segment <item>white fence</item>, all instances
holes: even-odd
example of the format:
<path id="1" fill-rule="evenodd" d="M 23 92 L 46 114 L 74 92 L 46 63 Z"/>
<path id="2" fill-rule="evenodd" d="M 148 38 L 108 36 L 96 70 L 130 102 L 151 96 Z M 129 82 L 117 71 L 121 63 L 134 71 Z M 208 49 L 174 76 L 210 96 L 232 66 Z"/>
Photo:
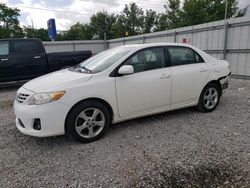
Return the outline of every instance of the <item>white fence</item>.
<path id="1" fill-rule="evenodd" d="M 47 42 L 43 42 L 44 46 L 45 46 L 46 52 L 58 52 L 75 51 L 86 50 L 90 50 L 95 54 L 100 52 L 106 49 L 107 48 L 103 40 L 89 40 L 85 41 L 65 41 Z"/>
<path id="2" fill-rule="evenodd" d="M 250 17 L 244 17 L 240 18 L 236 18 L 227 20 L 226 25 L 224 20 L 203 24 L 181 28 L 146 34 L 123 38 L 109 40 L 105 42 L 101 40 L 95 41 L 88 41 L 48 42 L 44 42 L 47 52 L 67 51 L 78 50 L 91 50 L 94 54 L 102 51 L 107 48 L 111 48 L 116 46 L 128 44 L 146 43 L 165 42 L 183 42 L 184 39 L 191 44 L 200 48 L 215 57 L 221 59 L 225 58 L 229 61 L 232 74 L 242 76 L 250 76 Z"/>

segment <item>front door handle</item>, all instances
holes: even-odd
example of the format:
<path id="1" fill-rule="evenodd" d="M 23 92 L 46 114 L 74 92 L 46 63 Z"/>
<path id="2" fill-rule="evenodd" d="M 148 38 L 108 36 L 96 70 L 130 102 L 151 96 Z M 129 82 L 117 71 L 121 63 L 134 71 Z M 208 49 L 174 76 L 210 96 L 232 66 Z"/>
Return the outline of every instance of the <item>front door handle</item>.
<path id="1" fill-rule="evenodd" d="M 8 59 L 6 58 L 2 59 L 0 60 L 2 61 L 8 61 Z"/>
<path id="2" fill-rule="evenodd" d="M 162 74 L 160 78 L 161 79 L 171 78 L 170 77 L 170 75 L 168 74 Z"/>
<path id="3" fill-rule="evenodd" d="M 40 59 L 42 57 L 40 56 L 34 56 L 34 59 Z"/>

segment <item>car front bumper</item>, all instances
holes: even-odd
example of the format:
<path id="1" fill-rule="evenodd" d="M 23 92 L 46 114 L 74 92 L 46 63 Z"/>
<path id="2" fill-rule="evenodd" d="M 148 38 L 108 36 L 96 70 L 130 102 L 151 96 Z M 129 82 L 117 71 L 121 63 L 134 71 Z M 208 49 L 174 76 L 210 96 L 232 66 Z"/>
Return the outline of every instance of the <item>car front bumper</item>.
<path id="1" fill-rule="evenodd" d="M 41 137 L 47 137 L 52 136 L 61 135 L 65 134 L 65 130 L 64 126 L 66 117 L 68 112 L 70 109 L 70 107 L 62 103 L 56 101 L 45 104 L 39 105 L 32 105 L 22 104 L 18 102 L 15 99 L 14 106 L 14 111 L 16 118 L 16 126 L 18 130 L 24 134 L 32 136 Z M 40 130 L 34 129 L 35 120 L 39 118 L 40 124 Z"/>

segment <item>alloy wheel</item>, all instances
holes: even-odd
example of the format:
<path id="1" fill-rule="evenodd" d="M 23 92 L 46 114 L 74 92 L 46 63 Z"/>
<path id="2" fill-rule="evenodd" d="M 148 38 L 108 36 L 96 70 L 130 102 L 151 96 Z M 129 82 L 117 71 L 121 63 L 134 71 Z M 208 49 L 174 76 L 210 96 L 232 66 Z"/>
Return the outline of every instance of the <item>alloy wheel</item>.
<path id="1" fill-rule="evenodd" d="M 218 92 L 215 88 L 211 87 L 209 88 L 205 91 L 205 92 L 203 100 L 204 104 L 207 109 L 211 109 L 215 107 L 217 105 L 219 96 Z"/>
<path id="2" fill-rule="evenodd" d="M 105 125 L 105 117 L 102 111 L 97 108 L 88 108 L 84 110 L 77 116 L 75 123 L 75 127 L 76 131 L 79 135 L 80 136 L 84 138 L 92 138 L 98 135 L 103 129 Z"/>

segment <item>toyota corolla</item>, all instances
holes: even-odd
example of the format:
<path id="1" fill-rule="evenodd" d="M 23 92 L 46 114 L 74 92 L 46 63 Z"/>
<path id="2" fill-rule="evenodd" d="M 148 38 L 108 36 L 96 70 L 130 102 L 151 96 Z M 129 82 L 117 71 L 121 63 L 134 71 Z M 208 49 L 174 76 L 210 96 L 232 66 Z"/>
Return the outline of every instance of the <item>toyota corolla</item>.
<path id="1" fill-rule="evenodd" d="M 148 44 L 126 45 L 107 50 L 92 57 L 74 67 L 51 73 L 32 80 L 22 86 L 17 92 L 17 96 L 14 104 L 14 108 L 16 119 L 16 126 L 22 133 L 33 136 L 44 137 L 67 134 L 79 141 L 84 143 L 94 141 L 103 136 L 111 123 L 115 123 L 135 118 L 192 106 L 196 106 L 199 111 L 204 112 L 211 112 L 217 107 L 223 92 L 228 86 L 228 80 L 230 73 L 228 61 L 216 59 L 199 49 L 190 45 L 174 43 L 159 43 L 157 44 Z"/>

